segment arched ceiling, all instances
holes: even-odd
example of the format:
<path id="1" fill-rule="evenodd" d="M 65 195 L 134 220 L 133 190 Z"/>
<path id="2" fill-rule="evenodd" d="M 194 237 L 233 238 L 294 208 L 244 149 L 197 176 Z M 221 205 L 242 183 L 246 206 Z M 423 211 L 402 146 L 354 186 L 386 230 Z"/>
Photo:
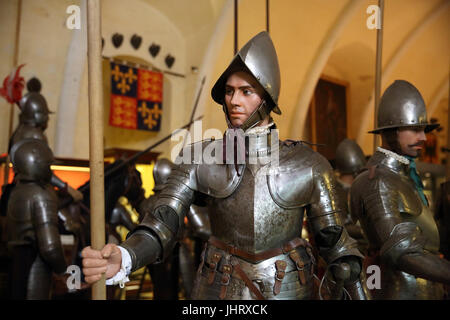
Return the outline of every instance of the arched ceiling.
<path id="1" fill-rule="evenodd" d="M 367 29 L 366 21 L 369 16 L 365 9 L 370 5 L 376 5 L 379 1 L 367 0 L 350 1 L 346 0 L 326 0 L 304 1 L 291 0 L 277 1 L 270 2 L 270 32 L 279 56 L 282 80 L 280 104 L 283 114 L 274 118 L 279 124 L 281 138 L 301 139 L 312 93 L 319 76 L 327 73 L 349 83 L 349 110 L 351 117 L 349 136 L 358 140 L 367 154 L 372 152 L 372 136 L 366 133 L 373 128 L 373 90 L 375 79 L 376 30 Z M 382 91 L 396 79 L 405 79 L 413 83 L 421 92 L 428 104 L 432 103 L 433 113 L 446 104 L 439 102 L 448 98 L 448 91 L 444 90 L 448 81 L 450 54 L 450 37 L 449 0 L 391 0 L 385 2 L 385 9 L 382 58 L 383 63 Z M 211 19 L 218 19 L 226 1 L 197 0 L 193 6 L 191 2 L 172 0 L 145 0 L 168 16 L 187 36 L 200 30 L 204 24 L 211 24 Z M 238 15 L 238 42 L 240 47 L 257 32 L 265 29 L 265 0 L 240 0 Z M 228 13 L 229 20 L 225 39 L 209 39 L 221 43 L 221 51 L 227 51 L 216 58 L 213 78 L 218 76 L 231 58 L 233 47 L 233 15 Z M 204 109 L 206 124 L 223 129 L 221 110 L 206 99 Z M 209 79 L 206 88 L 210 89 L 215 79 Z M 205 90 L 204 95 L 208 95 L 210 90 Z"/>
<path id="2" fill-rule="evenodd" d="M 273 117 L 279 125 L 281 138 L 302 139 L 308 108 L 316 83 L 322 74 L 330 76 L 349 83 L 348 108 L 351 118 L 349 136 L 358 140 L 366 154 L 372 153 L 372 137 L 366 133 L 373 127 L 373 91 L 375 67 L 376 30 L 369 30 L 365 24 L 368 17 L 367 7 L 379 3 L 375 0 L 271 0 L 269 8 L 270 22 L 270 32 L 279 57 L 282 81 L 279 102 L 283 115 Z M 450 52 L 450 0 L 390 0 L 385 2 L 383 52 L 382 91 L 396 79 L 403 78 L 415 84 L 421 92 L 432 113 L 446 125 L 445 116 L 447 111 Z M 152 7 L 169 19 L 186 42 L 186 55 L 185 59 L 186 89 L 183 93 L 186 111 L 191 107 L 203 76 L 207 76 L 196 115 L 204 114 L 204 129 L 211 127 L 224 129 L 225 125 L 221 109 L 209 97 L 211 87 L 232 58 L 234 45 L 233 18 L 233 0 L 135 0 Z M 239 48 L 254 35 L 266 27 L 266 0 L 239 0 L 238 21 L 238 42 Z M 191 66 L 201 67 L 198 73 L 191 72 Z M 190 109 L 183 116 L 189 117 Z"/>

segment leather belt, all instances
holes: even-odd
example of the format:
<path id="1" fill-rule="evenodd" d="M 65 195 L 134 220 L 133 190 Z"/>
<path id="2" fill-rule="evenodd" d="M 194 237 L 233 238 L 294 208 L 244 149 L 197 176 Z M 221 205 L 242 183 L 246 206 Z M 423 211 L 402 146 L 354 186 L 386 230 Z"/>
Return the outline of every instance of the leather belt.
<path id="1" fill-rule="evenodd" d="M 211 236 L 208 241 L 213 246 L 225 251 L 230 254 L 244 259 L 254 263 L 274 257 L 278 255 L 285 254 L 289 253 L 292 250 L 300 246 L 306 247 L 310 244 L 304 239 L 297 237 L 287 242 L 281 247 L 267 250 L 263 252 L 255 254 L 237 248 L 237 247 L 229 245 L 213 236 Z"/>

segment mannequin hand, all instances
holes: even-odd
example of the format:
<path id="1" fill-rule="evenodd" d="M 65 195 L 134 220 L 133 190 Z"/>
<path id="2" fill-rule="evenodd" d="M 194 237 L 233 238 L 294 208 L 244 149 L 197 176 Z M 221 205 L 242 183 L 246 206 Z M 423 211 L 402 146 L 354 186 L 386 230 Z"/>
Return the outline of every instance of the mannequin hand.
<path id="1" fill-rule="evenodd" d="M 92 283 L 96 282 L 101 279 L 102 274 L 105 273 L 106 279 L 112 278 L 120 270 L 122 261 L 121 252 L 117 245 L 111 243 L 106 245 L 105 245 L 101 251 L 92 249 L 91 247 L 87 247 L 82 250 L 82 259 L 83 273 L 85 276 L 85 281 L 88 283 Z"/>

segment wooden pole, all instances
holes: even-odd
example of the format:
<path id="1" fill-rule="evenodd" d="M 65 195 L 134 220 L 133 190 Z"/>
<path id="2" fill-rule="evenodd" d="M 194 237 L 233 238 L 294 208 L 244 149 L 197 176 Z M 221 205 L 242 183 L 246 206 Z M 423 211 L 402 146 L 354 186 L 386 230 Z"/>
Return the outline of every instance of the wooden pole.
<path id="1" fill-rule="evenodd" d="M 450 84 L 449 86 L 449 92 L 448 107 L 447 114 L 448 112 L 447 125 L 447 143 L 446 162 L 446 180 L 449 181 L 450 181 Z"/>
<path id="2" fill-rule="evenodd" d="M 234 55 L 236 55 L 238 51 L 238 0 L 234 0 Z"/>
<path id="3" fill-rule="evenodd" d="M 101 39 L 101 15 L 100 0 L 88 0 L 87 11 L 88 51 L 88 83 L 89 105 L 89 137 L 90 141 L 89 145 L 90 157 L 90 178 L 91 188 L 90 192 L 91 226 L 91 247 L 97 250 L 101 250 L 105 244 L 105 224 L 104 201 L 104 170 L 103 137 L 103 95 L 102 72 Z M 94 284 L 92 288 L 92 300 L 106 300 L 106 295 L 105 276 L 103 275 L 101 280 Z"/>
<path id="4" fill-rule="evenodd" d="M 19 46 L 20 36 L 21 14 L 22 0 L 18 0 L 17 10 L 16 27 L 15 40 L 13 60 L 13 68 L 17 67 L 18 63 L 18 58 Z M 13 130 L 14 116 L 15 112 L 14 111 L 16 106 L 13 102 L 10 106 L 10 113 L 8 133 L 8 143 L 11 138 Z M 10 163 L 10 159 L 9 154 L 6 158 L 4 172 L 4 185 L 7 185 L 9 181 Z M 14 75 L 10 75 L 11 78 Z"/>
<path id="5" fill-rule="evenodd" d="M 270 18 L 269 14 L 270 12 L 269 7 L 270 9 L 270 5 L 269 1 L 271 0 L 266 0 L 266 30 L 269 34 L 270 33 L 270 29 L 269 26 L 270 28 L 269 21 L 270 23 Z"/>
<path id="6" fill-rule="evenodd" d="M 379 0 L 380 16 L 380 27 L 377 31 L 377 36 L 376 59 L 376 67 L 375 74 L 376 72 L 375 83 L 375 90 L 374 95 L 375 93 L 374 120 L 374 128 L 377 128 L 377 119 L 379 102 L 380 98 L 381 84 L 382 62 L 382 55 L 383 33 L 384 6 L 384 0 Z M 373 152 L 375 152 L 377 147 L 378 141 L 378 135 L 374 133 L 373 138 Z"/>

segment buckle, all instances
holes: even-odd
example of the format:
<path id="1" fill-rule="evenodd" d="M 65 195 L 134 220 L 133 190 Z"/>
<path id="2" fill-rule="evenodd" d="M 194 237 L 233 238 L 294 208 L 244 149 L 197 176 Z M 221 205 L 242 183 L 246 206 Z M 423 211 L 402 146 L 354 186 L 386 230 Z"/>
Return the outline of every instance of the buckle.
<path id="1" fill-rule="evenodd" d="M 285 275 L 285 272 L 283 271 L 277 271 L 275 277 L 276 280 L 281 281 L 282 281 Z"/>
<path id="2" fill-rule="evenodd" d="M 221 279 L 221 285 L 228 286 L 230 282 L 231 276 L 228 274 L 224 273 Z"/>
<path id="3" fill-rule="evenodd" d="M 303 270 L 305 266 L 304 262 L 303 261 L 299 259 L 300 260 L 295 261 L 297 269 L 299 270 Z"/>

